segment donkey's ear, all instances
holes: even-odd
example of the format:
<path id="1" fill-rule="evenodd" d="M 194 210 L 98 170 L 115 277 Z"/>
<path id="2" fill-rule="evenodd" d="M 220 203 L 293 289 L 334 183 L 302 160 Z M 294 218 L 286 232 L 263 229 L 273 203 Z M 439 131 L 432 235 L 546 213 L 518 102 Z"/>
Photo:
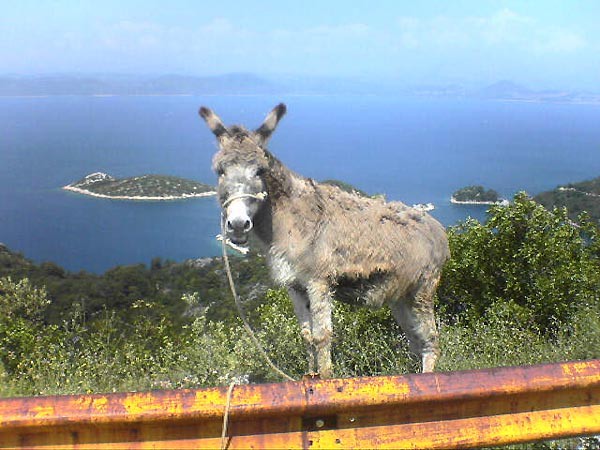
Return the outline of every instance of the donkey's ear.
<path id="1" fill-rule="evenodd" d="M 228 132 L 227 129 L 219 117 L 210 109 L 206 107 L 202 106 L 199 111 L 199 115 L 205 120 L 208 126 L 217 138 Z"/>
<path id="2" fill-rule="evenodd" d="M 283 116 L 286 112 L 286 107 L 284 103 L 280 103 L 268 114 L 263 123 L 255 132 L 259 135 L 264 143 L 268 140 L 275 129 L 278 123 Z"/>

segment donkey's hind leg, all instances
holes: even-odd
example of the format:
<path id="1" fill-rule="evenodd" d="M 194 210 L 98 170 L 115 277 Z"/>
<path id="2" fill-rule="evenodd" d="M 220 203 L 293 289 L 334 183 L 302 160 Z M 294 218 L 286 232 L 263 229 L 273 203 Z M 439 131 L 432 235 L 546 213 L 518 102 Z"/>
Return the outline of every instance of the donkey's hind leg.
<path id="1" fill-rule="evenodd" d="M 422 358 L 422 372 L 433 372 L 439 354 L 438 333 L 435 320 L 433 299 L 439 277 L 432 277 L 419 287 L 414 295 L 407 296 L 389 305 L 393 315 L 404 331 L 408 339 L 411 351 Z"/>

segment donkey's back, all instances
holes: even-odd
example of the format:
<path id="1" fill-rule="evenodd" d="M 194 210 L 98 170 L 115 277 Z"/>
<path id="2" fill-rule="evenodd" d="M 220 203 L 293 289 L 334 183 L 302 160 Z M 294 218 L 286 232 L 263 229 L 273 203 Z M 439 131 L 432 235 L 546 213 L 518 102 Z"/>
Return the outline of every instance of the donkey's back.
<path id="1" fill-rule="evenodd" d="M 278 212 L 282 216 L 290 215 L 289 221 L 282 218 L 288 225 L 287 233 L 280 233 L 282 243 L 274 242 L 275 246 L 281 244 L 292 253 L 291 257 L 300 270 L 310 277 L 357 279 L 371 277 L 375 274 L 387 274 L 403 280 L 402 284 L 409 285 L 427 271 L 441 267 L 448 258 L 449 252 L 445 230 L 441 224 L 427 213 L 411 208 L 400 202 L 387 203 L 380 199 L 366 197 L 344 191 L 334 186 L 314 183 L 314 195 L 304 192 L 284 206 L 289 212 Z M 311 220 L 298 220 L 297 217 L 311 217 Z M 290 242 L 289 235 L 294 235 L 296 242 Z"/>

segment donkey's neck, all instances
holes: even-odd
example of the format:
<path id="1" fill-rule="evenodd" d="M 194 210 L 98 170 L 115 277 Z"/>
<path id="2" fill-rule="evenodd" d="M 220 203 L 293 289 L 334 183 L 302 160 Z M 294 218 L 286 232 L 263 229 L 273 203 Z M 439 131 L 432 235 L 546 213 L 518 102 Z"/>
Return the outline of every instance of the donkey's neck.
<path id="1" fill-rule="evenodd" d="M 264 176 L 267 194 L 266 200 L 262 205 L 255 217 L 254 233 L 258 238 L 263 247 L 268 248 L 271 246 L 273 239 L 273 209 L 284 202 L 293 195 L 294 174 L 277 159 L 273 156 L 269 154 L 270 165 L 269 169 Z"/>
<path id="2" fill-rule="evenodd" d="M 292 238 L 295 244 L 310 237 L 322 219 L 322 199 L 319 194 L 317 184 L 310 179 L 302 177 L 286 167 L 278 160 L 273 158 L 269 169 L 265 175 L 265 181 L 267 192 L 267 196 L 256 216 L 254 222 L 254 232 L 266 249 L 272 249 L 273 245 L 282 245 L 288 248 Z"/>
<path id="3" fill-rule="evenodd" d="M 272 156 L 271 155 L 270 167 L 265 176 L 265 181 L 269 200 L 273 204 L 277 203 L 293 196 L 296 189 L 295 186 L 302 177 L 296 174 L 282 164 L 279 160 Z"/>

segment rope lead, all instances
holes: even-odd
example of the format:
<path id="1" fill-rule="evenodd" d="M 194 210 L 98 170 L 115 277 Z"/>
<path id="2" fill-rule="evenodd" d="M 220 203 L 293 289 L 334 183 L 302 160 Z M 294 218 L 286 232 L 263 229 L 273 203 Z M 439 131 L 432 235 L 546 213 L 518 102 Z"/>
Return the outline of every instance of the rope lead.
<path id="1" fill-rule="evenodd" d="M 223 422 L 221 438 L 221 450 L 225 450 L 227 447 L 227 433 L 229 414 L 231 403 L 232 393 L 236 383 L 234 381 L 230 383 L 227 394 L 226 406 L 225 408 Z"/>
<path id="2" fill-rule="evenodd" d="M 236 307 L 241 318 L 246 332 L 255 345 L 256 348 L 270 367 L 283 378 L 289 381 L 296 381 L 280 369 L 274 364 L 255 335 L 248 322 L 243 311 L 235 286 L 232 275 L 226 248 L 226 244 L 225 239 L 221 240 L 222 253 L 225 267 L 230 289 L 236 305 Z M 224 222 L 225 224 L 224 216 L 222 216 L 221 225 L 221 230 L 222 236 L 226 235 Z"/>

